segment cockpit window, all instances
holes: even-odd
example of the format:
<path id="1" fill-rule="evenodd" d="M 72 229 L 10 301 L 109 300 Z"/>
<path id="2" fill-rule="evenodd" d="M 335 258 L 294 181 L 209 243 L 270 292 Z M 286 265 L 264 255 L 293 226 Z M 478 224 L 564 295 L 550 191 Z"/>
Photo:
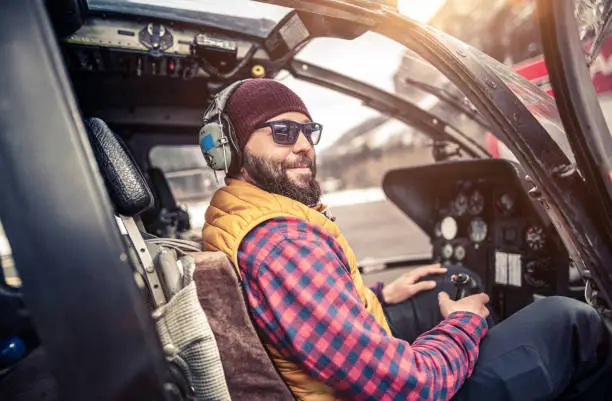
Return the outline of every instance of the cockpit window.
<path id="1" fill-rule="evenodd" d="M 488 124 L 484 118 L 459 89 L 445 76 L 428 62 L 402 45 L 388 38 L 373 32 L 368 32 L 356 39 L 349 41 L 333 38 L 315 38 L 298 53 L 296 59 L 345 75 L 356 80 L 365 82 L 377 88 L 404 98 L 419 107 L 453 126 L 458 130 L 480 143 L 483 144 L 484 133 Z"/>
<path id="2" fill-rule="evenodd" d="M 198 145 L 164 146 L 155 146 L 151 151 L 150 156 L 151 164 L 155 167 L 160 168 L 164 173 L 174 195 L 177 201 L 182 202 L 192 199 L 205 200 L 209 200 L 212 195 L 219 187 L 223 186 L 224 178 L 223 172 L 217 172 L 215 178 L 215 172 L 207 167 L 200 149 Z"/>
<path id="3" fill-rule="evenodd" d="M 189 215 L 192 228 L 200 230 L 204 223 L 204 214 L 210 200 L 215 191 L 224 185 L 224 172 L 215 172 L 207 167 L 199 146 L 195 145 L 162 145 L 152 148 L 149 157 L 151 165 L 162 170 L 177 203 L 186 210 Z"/>
<path id="4" fill-rule="evenodd" d="M 225 0 L 221 1 L 215 0 L 88 0 L 88 8 L 93 11 L 108 11 L 121 13 L 197 23 L 263 38 L 267 37 L 270 32 L 291 10 L 290 8 L 244 0 Z"/>
<path id="5" fill-rule="evenodd" d="M 471 49 L 482 63 L 493 71 L 515 95 L 518 99 L 538 121 L 556 143 L 560 149 L 571 162 L 576 161 L 563 126 L 554 98 L 541 89 L 534 83 L 526 79 L 510 69 L 504 68 L 491 57 L 476 49 Z"/>
<path id="6" fill-rule="evenodd" d="M 350 41 L 342 39 L 322 37 L 314 39 L 303 48 L 295 58 L 304 61 L 368 83 L 389 92 L 393 92 L 395 85 L 394 78 L 399 68 L 406 49 L 405 47 L 383 36 L 373 32 L 368 32 Z"/>

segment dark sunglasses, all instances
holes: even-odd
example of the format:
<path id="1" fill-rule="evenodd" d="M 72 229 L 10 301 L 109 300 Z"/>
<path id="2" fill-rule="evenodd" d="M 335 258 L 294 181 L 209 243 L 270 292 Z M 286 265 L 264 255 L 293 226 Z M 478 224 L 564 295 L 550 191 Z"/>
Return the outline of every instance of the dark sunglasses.
<path id="1" fill-rule="evenodd" d="M 323 127 L 321 124 L 313 122 L 303 123 L 304 124 L 289 120 L 279 120 L 277 121 L 272 121 L 261 124 L 257 128 L 271 127 L 272 131 L 272 136 L 275 143 L 281 145 L 295 145 L 301 131 L 307 139 L 312 145 L 317 145 L 320 139 Z"/>

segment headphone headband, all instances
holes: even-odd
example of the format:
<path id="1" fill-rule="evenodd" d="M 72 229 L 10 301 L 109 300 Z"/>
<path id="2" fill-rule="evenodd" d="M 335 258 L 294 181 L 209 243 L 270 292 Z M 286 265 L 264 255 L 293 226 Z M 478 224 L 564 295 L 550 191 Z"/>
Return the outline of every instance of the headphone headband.
<path id="1" fill-rule="evenodd" d="M 203 125 L 199 132 L 199 141 L 201 149 L 208 166 L 214 170 L 223 170 L 227 174 L 234 161 L 234 166 L 239 166 L 241 162 L 241 155 L 231 122 L 225 113 L 225 108 L 230 97 L 240 85 L 251 79 L 245 79 L 233 83 L 216 94 L 203 116 Z M 229 152 L 225 147 L 229 146 Z"/>
<path id="2" fill-rule="evenodd" d="M 206 111 L 203 118 L 204 125 L 212 121 L 214 117 L 225 112 L 225 109 L 227 102 L 236 89 L 243 83 L 248 80 L 241 80 L 235 82 L 231 84 L 215 95 L 210 105 Z"/>

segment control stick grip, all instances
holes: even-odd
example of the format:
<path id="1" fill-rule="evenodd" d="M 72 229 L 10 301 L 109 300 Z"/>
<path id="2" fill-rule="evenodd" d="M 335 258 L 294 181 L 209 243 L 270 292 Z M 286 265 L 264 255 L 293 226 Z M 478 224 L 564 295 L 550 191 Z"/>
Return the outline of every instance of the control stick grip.
<path id="1" fill-rule="evenodd" d="M 456 294 L 454 300 L 456 301 L 468 296 L 482 292 L 477 283 L 469 274 L 465 273 L 460 273 L 458 274 L 453 274 L 451 277 L 451 282 L 456 288 Z"/>

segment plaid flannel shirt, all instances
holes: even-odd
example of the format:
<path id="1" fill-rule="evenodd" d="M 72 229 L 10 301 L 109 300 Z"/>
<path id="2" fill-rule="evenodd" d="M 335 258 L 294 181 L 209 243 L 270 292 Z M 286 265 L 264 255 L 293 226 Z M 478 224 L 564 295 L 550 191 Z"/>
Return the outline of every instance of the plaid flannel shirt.
<path id="1" fill-rule="evenodd" d="M 244 239 L 239 249 L 238 258 L 249 304 L 257 329 L 281 354 L 304 368 L 311 376 L 324 382 L 336 390 L 338 395 L 357 400 L 446 400 L 451 398 L 473 370 L 478 354 L 478 344 L 487 331 L 486 319 L 467 312 L 455 312 L 433 329 L 423 334 L 411 344 L 388 335 L 364 307 L 349 274 L 348 262 L 338 242 L 326 230 L 301 220 L 289 217 L 270 220 L 253 229 Z M 382 287 L 379 283 L 375 290 L 380 295 Z"/>

